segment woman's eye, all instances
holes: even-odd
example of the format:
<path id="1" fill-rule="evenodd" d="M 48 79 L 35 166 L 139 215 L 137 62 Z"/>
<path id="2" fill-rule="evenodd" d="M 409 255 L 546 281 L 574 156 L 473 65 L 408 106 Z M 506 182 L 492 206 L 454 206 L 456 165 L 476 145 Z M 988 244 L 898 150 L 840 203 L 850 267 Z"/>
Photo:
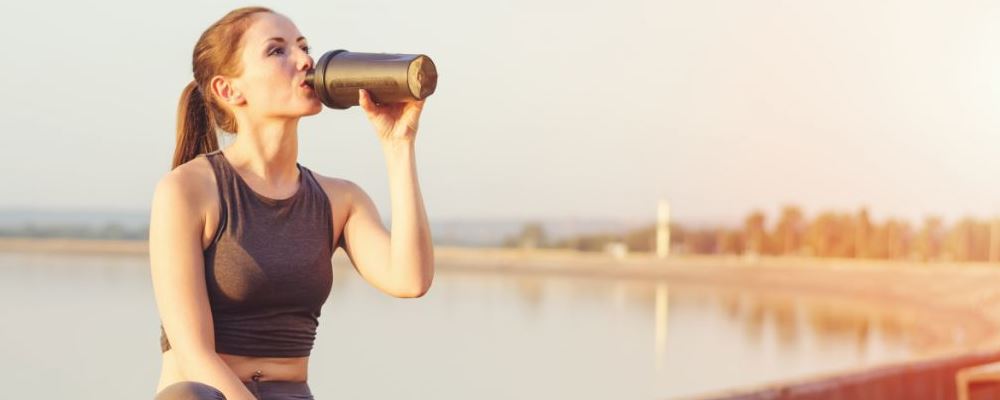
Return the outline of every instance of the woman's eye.
<path id="1" fill-rule="evenodd" d="M 284 54 L 284 48 L 279 47 L 272 50 L 268 53 L 269 55 L 280 54 Z M 305 46 L 301 48 L 305 53 L 309 54 L 311 49 L 309 46 Z"/>

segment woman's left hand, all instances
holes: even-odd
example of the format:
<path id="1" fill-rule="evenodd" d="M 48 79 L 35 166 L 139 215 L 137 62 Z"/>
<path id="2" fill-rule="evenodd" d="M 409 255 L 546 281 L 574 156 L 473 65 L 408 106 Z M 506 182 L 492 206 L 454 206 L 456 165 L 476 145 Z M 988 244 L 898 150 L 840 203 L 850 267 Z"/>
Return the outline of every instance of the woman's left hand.
<path id="1" fill-rule="evenodd" d="M 381 142 L 414 141 L 418 127 L 419 119 L 425 100 L 413 101 L 413 100 L 401 103 L 377 104 L 372 100 L 368 92 L 363 89 L 359 89 L 359 102 L 367 117 L 374 127 Z"/>

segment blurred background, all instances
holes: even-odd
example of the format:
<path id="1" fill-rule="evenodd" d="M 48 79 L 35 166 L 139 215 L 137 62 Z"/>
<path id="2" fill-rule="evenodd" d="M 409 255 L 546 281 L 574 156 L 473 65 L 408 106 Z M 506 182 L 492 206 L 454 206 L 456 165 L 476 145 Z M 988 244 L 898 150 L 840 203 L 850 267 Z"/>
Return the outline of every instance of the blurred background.
<path id="1" fill-rule="evenodd" d="M 323 311 L 309 379 L 317 398 L 710 398 L 996 348 L 1000 318 L 1000 212 L 999 158 L 1000 138 L 1000 3 L 983 1 L 514 1 L 481 3 L 438 0 L 415 2 L 368 1 L 305 3 L 258 2 L 290 17 L 308 40 L 315 58 L 330 49 L 430 55 L 441 79 L 423 112 L 417 146 L 418 175 L 437 250 L 438 271 L 432 291 L 418 300 L 393 299 L 369 286 L 338 253 L 333 291 Z M 191 78 L 191 52 L 202 31 L 231 9 L 247 5 L 239 2 L 79 3 L 35 1 L 0 3 L 0 31 L 5 47 L 0 78 L 0 316 L 0 380 L 22 397 L 36 384 L 53 391 L 44 397 L 107 398 L 110 386 L 117 397 L 152 398 L 159 374 L 159 324 L 144 250 L 153 187 L 171 166 L 178 96 Z M 357 182 L 373 198 L 388 228 L 391 218 L 385 161 L 361 109 L 325 111 L 300 122 L 299 162 L 315 171 Z"/>

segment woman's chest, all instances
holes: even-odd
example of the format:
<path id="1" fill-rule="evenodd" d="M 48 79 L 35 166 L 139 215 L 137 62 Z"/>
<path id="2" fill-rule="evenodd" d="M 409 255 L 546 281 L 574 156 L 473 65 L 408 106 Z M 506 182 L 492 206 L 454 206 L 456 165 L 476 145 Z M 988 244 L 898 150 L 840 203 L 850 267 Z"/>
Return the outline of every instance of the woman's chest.
<path id="1" fill-rule="evenodd" d="M 332 287 L 332 251 L 330 222 L 313 220 L 249 220 L 245 219 L 225 221 L 218 237 L 205 253 L 205 274 L 210 296 L 216 306 L 264 305 L 281 306 L 321 305 L 326 299 Z"/>

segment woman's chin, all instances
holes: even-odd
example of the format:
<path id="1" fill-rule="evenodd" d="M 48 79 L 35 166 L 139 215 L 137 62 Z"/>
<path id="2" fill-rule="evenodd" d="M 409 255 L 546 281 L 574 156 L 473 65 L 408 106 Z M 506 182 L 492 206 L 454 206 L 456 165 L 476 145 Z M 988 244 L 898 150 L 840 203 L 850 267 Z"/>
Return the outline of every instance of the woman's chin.
<path id="1" fill-rule="evenodd" d="M 321 112 L 323 108 L 322 103 L 321 104 L 318 100 L 314 103 L 310 105 L 304 113 L 303 116 L 308 116 L 315 115 Z"/>

